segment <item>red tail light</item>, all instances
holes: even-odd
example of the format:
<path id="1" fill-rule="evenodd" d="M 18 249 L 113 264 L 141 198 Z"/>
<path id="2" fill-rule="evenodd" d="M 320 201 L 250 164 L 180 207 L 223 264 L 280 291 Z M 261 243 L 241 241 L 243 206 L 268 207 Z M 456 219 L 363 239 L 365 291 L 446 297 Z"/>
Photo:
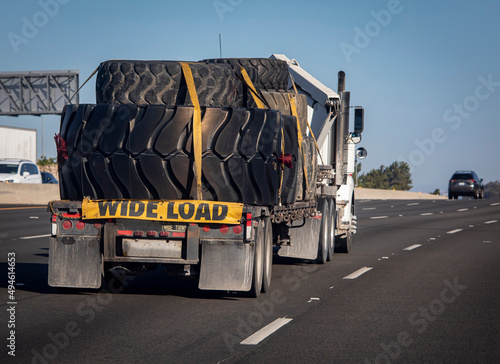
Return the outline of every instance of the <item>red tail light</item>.
<path id="1" fill-rule="evenodd" d="M 169 236 L 169 232 L 167 231 L 162 231 L 159 233 L 160 237 L 167 237 Z"/>
<path id="2" fill-rule="evenodd" d="M 229 232 L 229 228 L 228 226 L 223 224 L 224 225 L 221 225 L 219 229 L 221 233 L 225 234 Z"/>
<path id="3" fill-rule="evenodd" d="M 156 231 L 148 231 L 147 234 L 148 237 L 156 237 L 157 233 Z"/>
<path id="4" fill-rule="evenodd" d="M 235 225 L 233 228 L 233 232 L 236 234 L 241 234 L 243 229 L 242 230 L 242 226 L 240 225 Z"/>
<path id="5" fill-rule="evenodd" d="M 144 232 L 142 231 L 134 231 L 133 235 L 137 237 L 141 237 L 144 236 Z"/>
<path id="6" fill-rule="evenodd" d="M 77 221 L 75 225 L 78 230 L 83 230 L 85 227 L 85 223 L 82 221 Z"/>
<path id="7" fill-rule="evenodd" d="M 64 221 L 62 225 L 63 227 L 63 229 L 68 230 L 72 228 L 72 224 L 71 221 L 67 220 L 65 221 Z"/>
<path id="8" fill-rule="evenodd" d="M 209 225 L 205 225 L 204 227 L 203 225 L 203 231 L 205 232 L 209 232 L 210 230 L 210 229 Z"/>

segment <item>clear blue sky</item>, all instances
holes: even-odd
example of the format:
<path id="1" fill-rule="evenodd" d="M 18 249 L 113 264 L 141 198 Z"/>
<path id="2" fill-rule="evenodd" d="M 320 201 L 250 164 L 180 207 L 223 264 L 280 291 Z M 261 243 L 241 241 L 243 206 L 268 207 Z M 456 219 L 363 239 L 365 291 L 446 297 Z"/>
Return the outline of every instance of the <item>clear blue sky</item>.
<path id="1" fill-rule="evenodd" d="M 274 53 L 281 53 L 298 60 L 300 65 L 326 85 L 336 90 L 337 71 L 346 71 L 346 87 L 351 93 L 351 104 L 365 107 L 365 130 L 361 146 L 367 148 L 369 154 L 362 164 L 363 172 L 402 160 L 410 162 L 415 191 L 432 192 L 436 187 L 445 193 L 450 175 L 457 169 L 474 169 L 486 182 L 500 180 L 500 156 L 497 139 L 500 134 L 500 20 L 500 3 L 493 1 L 432 0 L 370 1 L 255 1 L 247 0 L 135 1 L 59 0 L 58 10 L 53 6 L 44 11 L 42 6 L 58 0 L 26 1 L 4 1 L 0 19 L 0 71 L 49 70 L 79 69 L 81 82 L 105 59 L 140 59 L 195 60 L 219 56 L 218 33 L 222 34 L 224 57 L 267 57 Z M 10 32 L 21 36 L 25 19 L 31 21 L 41 11 L 49 12 L 47 25 L 37 28 L 37 33 L 15 47 L 9 39 Z M 58 130 L 59 117 L 45 116 L 44 153 L 53 158 L 56 153 L 52 137 Z M 0 118 L 0 124 L 40 129 L 40 117 Z M 95 103 L 94 79 L 81 92 L 80 103 Z M 41 156 L 41 136 L 37 153 Z"/>

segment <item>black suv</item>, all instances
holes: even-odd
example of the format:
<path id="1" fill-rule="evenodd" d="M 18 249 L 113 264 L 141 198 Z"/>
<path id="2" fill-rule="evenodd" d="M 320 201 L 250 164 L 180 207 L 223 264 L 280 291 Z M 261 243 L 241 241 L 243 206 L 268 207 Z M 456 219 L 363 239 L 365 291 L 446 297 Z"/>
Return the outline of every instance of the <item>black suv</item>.
<path id="1" fill-rule="evenodd" d="M 479 178 L 475 172 L 470 170 L 464 171 L 456 171 L 451 178 L 449 182 L 448 193 L 449 199 L 455 198 L 456 199 L 460 196 L 472 196 L 476 199 L 482 199 L 484 186 L 482 184 L 483 179 L 479 179 Z"/>

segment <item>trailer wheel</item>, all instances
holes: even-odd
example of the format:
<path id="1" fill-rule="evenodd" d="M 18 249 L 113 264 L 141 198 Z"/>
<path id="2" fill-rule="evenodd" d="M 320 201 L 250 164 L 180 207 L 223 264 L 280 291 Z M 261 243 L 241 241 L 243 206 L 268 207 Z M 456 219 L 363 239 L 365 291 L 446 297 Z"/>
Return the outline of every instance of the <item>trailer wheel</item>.
<path id="1" fill-rule="evenodd" d="M 272 273 L 273 253 L 273 238 L 272 225 L 270 219 L 265 219 L 264 236 L 264 252 L 263 273 L 262 292 L 266 293 L 269 289 L 271 282 Z"/>
<path id="2" fill-rule="evenodd" d="M 331 261 L 333 258 L 334 253 L 336 222 L 335 213 L 336 215 L 335 202 L 333 199 L 329 199 L 329 220 L 328 227 L 329 225 L 328 240 L 328 245 L 329 247 L 328 252 L 327 261 Z"/>
<path id="3" fill-rule="evenodd" d="M 264 243 L 265 245 L 264 223 L 260 220 L 256 232 L 255 246 L 254 253 L 254 265 L 253 270 L 252 285 L 249 293 L 251 297 L 256 298 L 260 295 L 263 283 L 264 263 Z"/>
<path id="4" fill-rule="evenodd" d="M 319 239 L 318 246 L 318 255 L 316 260 L 320 264 L 325 264 L 327 260 L 329 248 L 329 238 L 328 240 L 329 232 L 329 227 L 328 227 L 330 220 L 328 216 L 329 211 L 328 204 L 326 199 L 320 199 L 319 204 L 319 209 L 322 215 L 321 220 Z"/>

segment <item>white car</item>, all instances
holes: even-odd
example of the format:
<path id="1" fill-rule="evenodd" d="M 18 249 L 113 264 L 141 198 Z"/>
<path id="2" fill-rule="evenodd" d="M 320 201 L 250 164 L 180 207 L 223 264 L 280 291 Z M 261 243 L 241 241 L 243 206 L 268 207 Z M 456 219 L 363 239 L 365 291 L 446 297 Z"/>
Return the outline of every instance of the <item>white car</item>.
<path id="1" fill-rule="evenodd" d="M 15 183 L 42 183 L 42 179 L 41 174 L 37 165 L 32 162 L 28 160 L 8 159 L 0 159 L 0 182 Z"/>

